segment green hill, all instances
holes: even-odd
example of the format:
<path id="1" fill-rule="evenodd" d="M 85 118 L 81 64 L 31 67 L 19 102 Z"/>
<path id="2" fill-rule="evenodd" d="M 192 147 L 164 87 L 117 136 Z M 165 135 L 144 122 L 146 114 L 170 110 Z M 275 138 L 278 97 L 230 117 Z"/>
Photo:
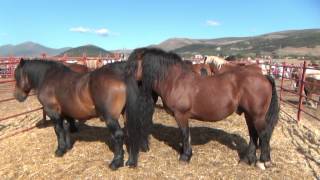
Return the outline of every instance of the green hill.
<path id="1" fill-rule="evenodd" d="M 172 48 L 173 51 L 180 54 L 184 56 L 190 56 L 194 54 L 218 55 L 234 55 L 251 56 L 262 55 L 285 56 L 301 56 L 320 57 L 320 29 L 308 29 L 306 30 L 297 30 L 277 32 L 251 37 L 235 37 L 231 38 L 209 39 L 195 40 L 189 39 L 188 43 L 184 43 L 180 42 L 183 38 L 177 39 L 179 38 L 163 41 L 166 42 L 170 42 L 170 44 L 180 44 L 177 48 Z M 174 43 L 171 41 L 175 41 Z"/>
<path id="2" fill-rule="evenodd" d="M 68 50 L 60 54 L 59 56 L 63 56 L 65 54 L 69 55 L 67 56 L 78 57 L 83 56 L 83 53 L 86 53 L 86 56 L 91 57 L 96 57 L 100 55 L 104 56 L 104 55 L 112 53 L 108 51 L 97 46 L 91 45 L 84 45 L 86 46 L 81 46 L 74 48 Z"/>

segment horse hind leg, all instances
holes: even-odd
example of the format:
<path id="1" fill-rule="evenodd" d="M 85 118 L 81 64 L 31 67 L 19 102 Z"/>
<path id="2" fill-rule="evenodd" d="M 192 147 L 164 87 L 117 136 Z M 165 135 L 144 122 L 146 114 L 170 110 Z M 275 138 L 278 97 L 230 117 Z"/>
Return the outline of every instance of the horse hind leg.
<path id="1" fill-rule="evenodd" d="M 250 165 L 255 164 L 257 160 L 256 154 L 256 150 L 258 145 L 258 134 L 256 128 L 255 128 L 253 119 L 247 114 L 245 114 L 245 117 L 247 125 L 249 132 L 250 139 L 249 144 L 245 153 L 244 157 L 241 158 L 240 162 L 244 162 Z"/>
<path id="2" fill-rule="evenodd" d="M 180 159 L 179 157 L 180 162 L 189 162 L 192 156 L 191 138 L 190 134 L 190 130 L 188 121 L 188 117 L 179 113 L 175 113 L 175 117 L 179 127 L 180 128 L 183 139 L 182 143 L 183 145 L 182 154 L 181 152 Z"/>
<path id="3" fill-rule="evenodd" d="M 260 169 L 265 170 L 263 169 L 267 168 L 271 166 L 270 146 L 270 141 L 272 133 L 272 129 L 268 127 L 266 129 L 259 133 L 259 141 L 261 144 L 261 149 L 260 162 L 257 163 L 257 165 Z"/>
<path id="4" fill-rule="evenodd" d="M 107 126 L 111 133 L 111 136 L 112 142 L 114 146 L 114 157 L 112 161 L 109 166 L 112 170 L 115 170 L 119 168 L 120 167 L 124 166 L 124 152 L 123 148 L 124 134 L 121 128 L 117 119 L 113 117 L 109 116 L 106 116 L 102 118 L 106 122 Z"/>

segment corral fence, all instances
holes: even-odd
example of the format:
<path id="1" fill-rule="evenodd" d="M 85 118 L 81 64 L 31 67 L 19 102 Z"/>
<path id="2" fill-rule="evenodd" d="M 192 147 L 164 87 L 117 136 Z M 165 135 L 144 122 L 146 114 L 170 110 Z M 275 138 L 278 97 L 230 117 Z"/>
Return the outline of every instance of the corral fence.
<path id="1" fill-rule="evenodd" d="M 307 65 L 305 60 L 303 64 L 295 65 L 283 63 L 281 64 L 273 63 L 269 60 L 262 63 L 258 61 L 256 62 L 262 67 L 263 71 L 265 71 L 270 75 L 277 79 L 277 88 L 279 92 L 279 97 L 281 102 L 289 105 L 296 109 L 296 117 L 292 117 L 295 119 L 298 121 L 301 119 L 301 114 L 304 113 L 308 115 L 317 120 L 320 120 L 315 113 L 311 111 L 303 102 L 306 97 L 303 93 L 306 85 L 311 86 L 316 89 L 320 89 L 319 85 L 306 81 L 307 73 L 307 69 L 319 70 L 320 73 L 320 68 L 311 67 Z M 11 95 L 4 98 L 1 96 L 0 102 L 0 106 L 1 106 L 10 101 L 14 101 L 16 100 L 12 97 L 12 93 L 15 85 L 14 75 L 14 71 L 19 62 L 22 57 L 15 57 L 0 57 L 0 93 L 2 94 L 7 93 Z M 90 68 L 94 69 L 104 64 L 111 63 L 119 61 L 124 61 L 123 56 L 103 57 L 86 57 L 85 54 L 81 57 L 69 57 L 65 56 L 61 57 L 53 57 L 47 59 L 72 63 L 77 63 L 86 65 Z M 38 111 L 43 109 L 42 107 L 38 107 L 31 110 L 22 112 L 4 117 L 0 117 L 0 122 L 30 113 Z M 0 137 L 0 140 L 4 139 L 11 136 L 30 130 L 36 127 L 36 126 L 26 128 L 17 130 L 13 133 Z M 299 86 L 294 89 L 292 85 L 298 81 Z M 309 98 L 309 100 L 319 104 L 319 100 Z M 298 76 L 293 76 L 294 72 L 300 72 Z M 47 119 L 45 113 L 43 113 L 43 120 Z M 29 96 L 37 95 L 33 92 Z M 43 55 L 41 55 L 43 59 L 47 58 Z M 287 112 L 288 114 L 292 116 L 291 113 Z M 281 110 L 285 112 L 284 108 Z"/>
<path id="2" fill-rule="evenodd" d="M 303 63 L 297 64 L 288 64 L 285 62 L 280 64 L 278 63 L 265 63 L 265 66 L 268 67 L 268 74 L 272 76 L 278 80 L 277 88 L 279 89 L 279 96 L 281 103 L 283 103 L 290 106 L 296 110 L 296 115 L 294 118 L 291 113 L 287 112 L 283 109 L 281 110 L 283 111 L 298 121 L 300 121 L 303 113 L 309 116 L 314 119 L 319 121 L 320 119 L 318 115 L 319 111 L 317 105 L 320 104 L 319 91 L 320 93 L 320 67 L 316 66 L 308 65 L 306 61 L 303 61 Z M 305 94 L 306 91 L 310 95 Z"/>

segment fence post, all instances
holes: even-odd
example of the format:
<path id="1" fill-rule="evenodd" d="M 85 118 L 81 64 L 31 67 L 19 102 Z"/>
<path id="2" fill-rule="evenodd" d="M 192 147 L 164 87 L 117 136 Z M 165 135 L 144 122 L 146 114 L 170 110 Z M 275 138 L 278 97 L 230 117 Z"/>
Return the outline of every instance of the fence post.
<path id="1" fill-rule="evenodd" d="M 301 116 L 301 112 L 303 107 L 302 101 L 303 97 L 304 84 L 305 78 L 306 65 L 306 61 L 304 61 L 302 69 L 302 74 L 299 80 L 299 103 L 297 116 L 297 120 L 300 121 Z"/>
<path id="2" fill-rule="evenodd" d="M 282 66 L 282 72 L 281 79 L 280 94 L 280 101 L 282 101 L 283 86 L 284 78 L 284 74 L 286 65 L 285 61 Z"/>

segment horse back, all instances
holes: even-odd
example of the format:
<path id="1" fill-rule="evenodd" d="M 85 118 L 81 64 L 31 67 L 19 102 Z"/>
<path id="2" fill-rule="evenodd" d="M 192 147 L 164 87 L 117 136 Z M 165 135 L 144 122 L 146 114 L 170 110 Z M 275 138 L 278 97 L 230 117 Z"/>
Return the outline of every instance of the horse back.
<path id="1" fill-rule="evenodd" d="M 93 71 L 90 75 L 89 84 L 89 88 L 90 94 L 97 112 L 103 114 L 107 114 L 112 117 L 119 117 L 125 105 L 126 101 L 126 84 L 122 73 L 118 71 L 113 70 L 108 67 L 104 67 Z M 107 110 L 109 112 L 104 112 Z"/>

